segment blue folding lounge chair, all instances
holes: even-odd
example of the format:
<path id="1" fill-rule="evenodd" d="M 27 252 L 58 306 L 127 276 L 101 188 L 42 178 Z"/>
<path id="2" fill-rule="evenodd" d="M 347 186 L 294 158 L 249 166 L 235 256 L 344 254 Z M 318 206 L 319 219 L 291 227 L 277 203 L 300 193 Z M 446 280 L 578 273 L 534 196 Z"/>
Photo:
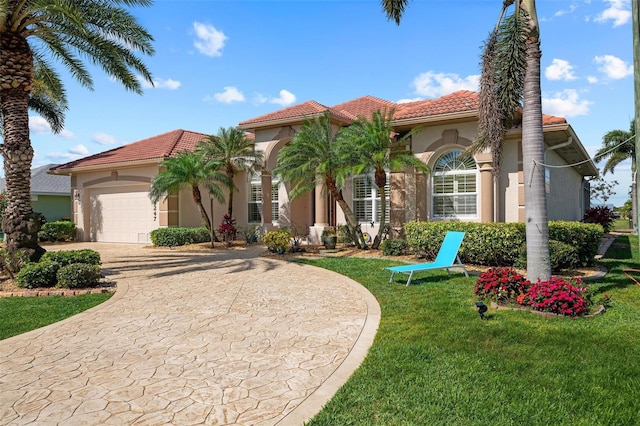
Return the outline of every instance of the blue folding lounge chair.
<path id="1" fill-rule="evenodd" d="M 448 231 L 440 248 L 437 256 L 434 262 L 428 263 L 412 264 L 385 268 L 392 272 L 389 282 L 392 282 L 395 274 L 398 273 L 409 274 L 406 286 L 410 285 L 414 273 L 424 271 L 440 269 L 446 269 L 448 273 L 451 268 L 462 268 L 465 276 L 469 276 L 467 270 L 459 259 L 458 252 L 465 234 L 464 232 L 452 231 Z"/>

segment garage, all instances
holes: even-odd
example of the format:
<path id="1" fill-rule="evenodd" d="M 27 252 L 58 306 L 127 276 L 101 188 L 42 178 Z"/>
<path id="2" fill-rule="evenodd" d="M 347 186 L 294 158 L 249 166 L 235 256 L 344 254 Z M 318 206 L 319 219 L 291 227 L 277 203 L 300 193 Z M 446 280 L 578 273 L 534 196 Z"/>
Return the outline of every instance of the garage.
<path id="1" fill-rule="evenodd" d="M 150 243 L 150 232 L 158 227 L 154 212 L 154 207 L 148 196 L 149 185 L 135 185 L 137 186 L 100 188 L 92 189 L 86 202 L 90 203 L 86 211 L 90 211 L 89 228 L 91 241 L 121 243 Z"/>

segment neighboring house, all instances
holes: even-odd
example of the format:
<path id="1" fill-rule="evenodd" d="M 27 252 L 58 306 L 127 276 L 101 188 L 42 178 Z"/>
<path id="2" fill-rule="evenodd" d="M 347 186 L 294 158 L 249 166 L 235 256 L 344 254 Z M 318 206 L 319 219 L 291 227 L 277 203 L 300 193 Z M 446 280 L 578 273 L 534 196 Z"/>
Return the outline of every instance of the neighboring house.
<path id="1" fill-rule="evenodd" d="M 238 126 L 254 135 L 256 149 L 264 152 L 265 162 L 261 171 L 252 176 L 238 175 L 235 181 L 239 194 L 234 197 L 234 210 L 238 226 L 257 224 L 266 229 L 281 226 L 309 229 L 310 241 L 317 242 L 324 226 L 345 224 L 342 212 L 320 188 L 291 202 L 288 197 L 290 186 L 272 175 L 280 150 L 293 139 L 305 119 L 329 113 L 336 129 L 348 125 L 359 116 L 369 117 L 377 109 L 395 109 L 394 128 L 401 134 L 419 125 L 421 131 L 411 137 L 407 147 L 431 168 L 431 173 L 397 172 L 390 174 L 390 224 L 394 233 L 401 233 L 403 223 L 413 220 L 455 220 L 485 222 L 524 222 L 524 186 L 520 127 L 509 129 L 503 146 L 503 161 L 497 181 L 492 178 L 493 166 L 490 153 L 477 154 L 471 158 L 459 155 L 472 143 L 477 131 L 478 93 L 461 91 L 437 99 L 399 104 L 367 96 L 330 107 L 310 101 L 242 122 Z M 184 149 L 192 149 L 206 134 L 177 130 L 56 167 L 53 172 L 71 175 L 74 194 L 74 220 L 81 232 L 81 239 L 92 241 L 147 242 L 151 229 L 167 226 L 199 226 L 200 220 L 189 190 L 184 190 L 153 206 L 147 195 L 151 179 L 158 173 L 160 161 Z M 589 187 L 586 177 L 597 175 L 597 169 L 572 128 L 564 118 L 544 115 L 545 164 L 555 166 L 546 168 L 549 220 L 580 220 L 589 204 Z M 380 204 L 376 188 L 366 176 L 356 176 L 343 191 L 346 200 L 350 200 L 364 232 L 377 233 Z M 211 202 L 214 226 L 219 224 L 226 210 L 225 205 Z"/>
<path id="2" fill-rule="evenodd" d="M 56 166 L 56 164 L 48 164 L 31 170 L 31 201 L 33 211 L 43 214 L 47 222 L 71 219 L 71 179 L 67 176 L 57 176 L 48 173 L 50 169 Z M 0 181 L 0 190 L 5 191 L 5 180 L 3 177 Z"/>

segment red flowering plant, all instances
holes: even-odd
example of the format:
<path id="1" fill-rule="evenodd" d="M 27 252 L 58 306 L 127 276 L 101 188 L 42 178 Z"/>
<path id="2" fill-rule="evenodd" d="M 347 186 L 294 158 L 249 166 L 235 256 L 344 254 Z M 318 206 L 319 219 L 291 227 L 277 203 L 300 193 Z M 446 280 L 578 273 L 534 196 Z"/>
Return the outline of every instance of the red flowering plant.
<path id="1" fill-rule="evenodd" d="M 221 223 L 217 230 L 217 231 L 222 237 L 225 242 L 230 245 L 232 241 L 236 238 L 237 231 L 236 224 L 236 220 L 229 215 L 225 214 Z"/>
<path id="2" fill-rule="evenodd" d="M 518 298 L 526 293 L 531 283 L 527 279 L 512 268 L 500 267 L 495 267 L 487 270 L 479 275 L 474 287 L 474 292 L 479 299 L 489 299 L 499 304 L 514 303 L 518 303 Z"/>
<path id="3" fill-rule="evenodd" d="M 585 295 L 587 289 L 579 287 L 581 283 L 581 279 L 575 279 L 575 285 L 569 283 L 558 277 L 553 277 L 547 281 L 538 281 L 530 287 L 527 295 L 528 303 L 534 310 L 562 315 L 575 317 L 586 315 L 589 309 L 589 303 Z"/>

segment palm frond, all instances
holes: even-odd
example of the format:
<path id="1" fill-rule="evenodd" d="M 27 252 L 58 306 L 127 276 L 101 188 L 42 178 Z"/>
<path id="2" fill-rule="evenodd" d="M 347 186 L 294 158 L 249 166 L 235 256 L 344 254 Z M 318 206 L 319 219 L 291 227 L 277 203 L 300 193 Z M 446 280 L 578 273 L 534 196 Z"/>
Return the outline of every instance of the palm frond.
<path id="1" fill-rule="evenodd" d="M 388 19 L 392 19 L 399 25 L 403 14 L 408 3 L 408 0 L 381 0 L 382 6 L 388 18 Z"/>

